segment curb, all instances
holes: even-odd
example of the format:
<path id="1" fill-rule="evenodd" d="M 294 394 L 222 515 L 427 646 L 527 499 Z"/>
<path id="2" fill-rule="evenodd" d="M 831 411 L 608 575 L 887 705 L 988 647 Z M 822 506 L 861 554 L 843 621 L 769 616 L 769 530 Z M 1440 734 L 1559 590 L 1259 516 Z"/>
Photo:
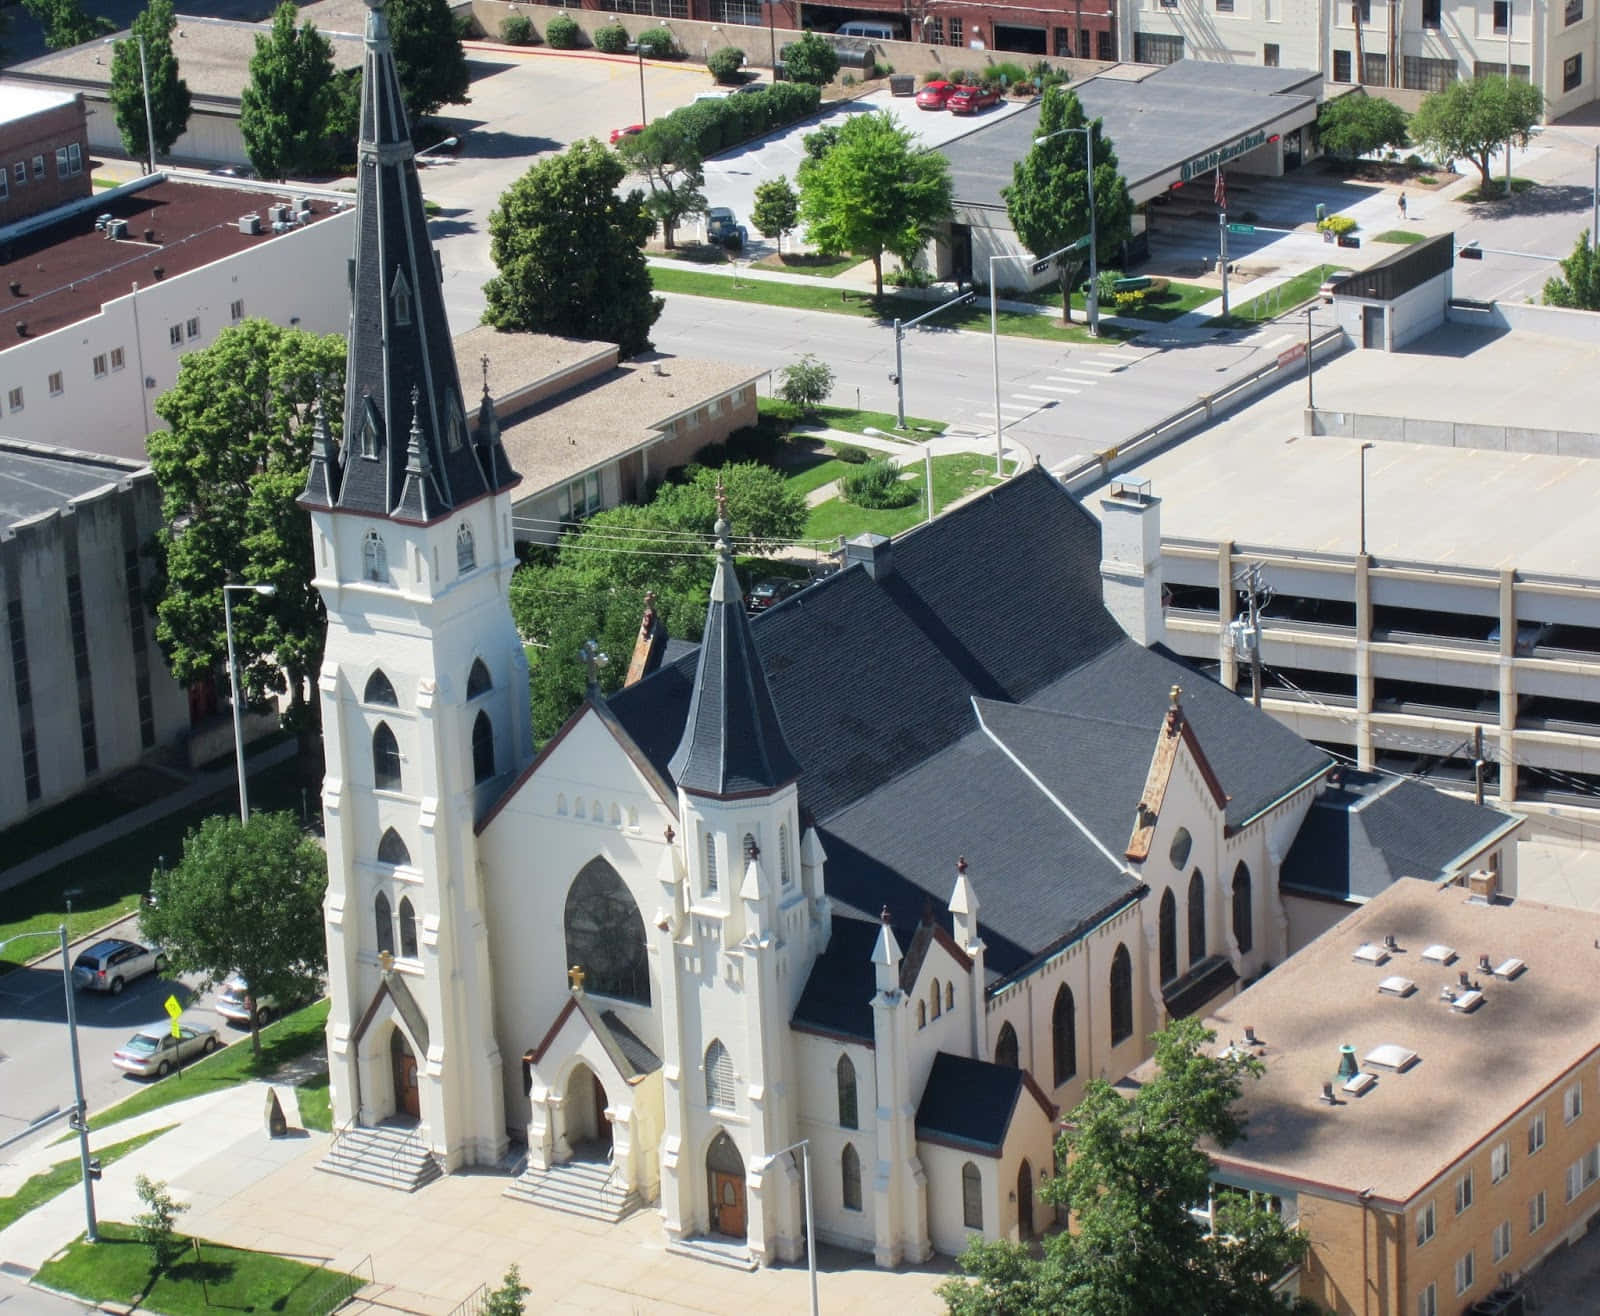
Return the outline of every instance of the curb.
<path id="1" fill-rule="evenodd" d="M 112 929 L 117 927 L 128 919 L 139 917 L 137 910 L 122 915 L 89 932 L 68 939 L 68 953 L 83 942 L 101 937 Z M 26 969 L 35 967 L 60 952 L 59 946 L 20 963 L 17 969 Z M 69 966 L 63 966 L 64 971 Z"/>

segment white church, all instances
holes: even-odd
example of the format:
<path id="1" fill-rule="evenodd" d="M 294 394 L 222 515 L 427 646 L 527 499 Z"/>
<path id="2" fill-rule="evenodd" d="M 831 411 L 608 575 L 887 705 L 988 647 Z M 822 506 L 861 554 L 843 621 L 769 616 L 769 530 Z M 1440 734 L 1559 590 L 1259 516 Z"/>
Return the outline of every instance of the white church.
<path id="1" fill-rule="evenodd" d="M 703 642 L 673 663 L 647 610 L 628 685 L 607 699 L 597 692 L 535 756 L 524 651 L 508 610 L 514 485 L 488 404 L 468 424 L 381 4 L 367 23 L 352 314 L 342 443 L 320 438 L 304 496 L 329 626 L 320 684 L 327 765 L 329 1048 L 337 1140 L 326 1167 L 413 1190 L 462 1166 L 503 1167 L 510 1196 L 604 1218 L 655 1209 L 671 1246 L 752 1265 L 799 1258 L 806 1244 L 799 1142 L 809 1150 L 817 1236 L 893 1266 L 960 1251 L 971 1237 L 1029 1238 L 1054 1223 L 1038 1194 L 1054 1168 L 1056 1123 L 1091 1078 L 1118 1079 L 1147 1057 L 1152 1031 L 1236 991 L 1345 913 L 1384 847 L 1302 846 L 1290 887 L 1284 866 L 1311 811 L 1342 827 L 1333 760 L 1164 650 L 1157 501 L 1138 489 L 1107 495 L 1102 526 L 1038 468 L 900 539 L 852 542 L 844 569 L 751 620 L 746 613 L 722 515 Z M 1511 882 L 1507 818 L 1418 787 L 1406 817 L 1427 820 L 1404 868 L 1438 878 L 1494 863 Z"/>

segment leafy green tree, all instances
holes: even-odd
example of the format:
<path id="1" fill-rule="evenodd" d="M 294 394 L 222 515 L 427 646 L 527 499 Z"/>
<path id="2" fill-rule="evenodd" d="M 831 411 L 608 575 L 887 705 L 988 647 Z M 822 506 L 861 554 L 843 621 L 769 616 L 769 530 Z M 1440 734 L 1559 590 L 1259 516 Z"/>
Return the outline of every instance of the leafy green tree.
<path id="1" fill-rule="evenodd" d="M 140 914 L 144 936 L 164 949 L 174 969 L 218 981 L 237 971 L 248 983 L 253 1053 L 258 1061 L 262 1052 L 256 1001 L 266 996 L 282 1002 L 314 994 L 327 967 L 322 905 L 327 882 L 327 860 L 319 843 L 304 833 L 292 813 L 255 813 L 244 823 L 230 814 L 210 817 L 185 837 L 182 861 L 152 875 L 153 903 Z"/>
<path id="2" fill-rule="evenodd" d="M 686 218 L 704 213 L 707 207 L 702 157 L 694 133 L 681 117 L 669 115 L 647 126 L 642 133 L 619 140 L 616 150 L 627 168 L 644 176 L 649 189 L 645 207 L 662 226 L 665 248 L 674 249 L 676 226 Z"/>
<path id="3" fill-rule="evenodd" d="M 662 312 L 662 299 L 653 296 L 643 248 L 655 227 L 641 190 L 617 193 L 627 171 L 615 154 L 591 138 L 574 143 L 566 152 L 537 162 L 503 194 L 489 218 L 492 258 L 498 271 L 484 287 L 487 305 L 483 321 L 500 329 L 584 337 L 617 343 L 626 358 L 650 348 L 649 329 Z"/>
<path id="4" fill-rule="evenodd" d="M 598 513 L 561 541 L 547 563 L 520 567 L 510 589 L 511 607 L 520 632 L 536 646 L 537 656 L 530 673 L 530 695 L 535 735 L 541 742 L 555 733 L 583 700 L 588 672 L 578 653 L 593 638 L 610 660 L 599 676 L 603 692 L 620 687 L 637 634 L 647 592 L 653 594 L 655 611 L 673 636 L 693 640 L 701 636 L 714 568 L 711 537 L 716 518 L 715 486 L 723 478 L 739 553 L 759 553 L 796 539 L 803 530 L 807 513 L 804 497 L 792 491 L 777 471 L 755 463 L 737 463 L 715 470 L 692 466 L 687 483 L 664 485 L 647 506 L 623 506 Z"/>
<path id="5" fill-rule="evenodd" d="M 41 24 L 47 48 L 54 50 L 69 48 L 108 34 L 116 30 L 116 23 L 101 15 L 91 15 L 84 8 L 81 0 L 23 0 L 23 8 Z"/>
<path id="6" fill-rule="evenodd" d="M 468 104 L 470 79 L 464 48 L 448 0 L 387 0 L 385 8 L 395 62 L 409 119 L 413 126 L 445 105 Z"/>
<path id="7" fill-rule="evenodd" d="M 783 238 L 798 224 L 799 210 L 799 197 L 786 177 L 782 176 L 759 184 L 755 189 L 751 218 L 757 229 L 765 237 L 778 239 L 781 252 Z"/>
<path id="8" fill-rule="evenodd" d="M 807 239 L 827 253 L 848 252 L 873 263 L 876 295 L 883 296 L 883 254 L 888 251 L 909 265 L 914 262 L 936 226 L 951 214 L 952 186 L 948 162 L 943 155 L 922 149 L 914 136 L 885 112 L 852 116 L 840 129 L 836 144 L 820 159 L 805 159 L 799 167 L 800 217 L 807 225 Z"/>
<path id="9" fill-rule="evenodd" d="M 1013 167 L 1013 183 L 1003 191 L 1012 227 L 1027 250 L 1042 255 L 1087 238 L 1090 226 L 1086 135 L 1080 131 L 1088 122 L 1075 90 L 1059 86 L 1044 96 L 1037 133 L 1040 139 Z M 1113 264 L 1131 233 L 1133 207 L 1113 144 L 1094 121 L 1094 210 L 1099 261 Z M 1071 323 L 1071 291 L 1087 258 L 1087 250 L 1071 250 L 1057 257 L 1064 321 Z"/>
<path id="10" fill-rule="evenodd" d="M 138 1240 L 150 1249 L 153 1270 L 160 1273 L 176 1262 L 185 1249 L 185 1241 L 178 1237 L 175 1229 L 177 1217 L 189 1209 L 188 1204 L 177 1202 L 172 1196 L 165 1181 L 153 1181 L 140 1172 L 135 1179 L 136 1195 L 146 1209 L 133 1217 Z"/>
<path id="11" fill-rule="evenodd" d="M 805 31 L 799 40 L 784 48 L 783 59 L 785 76 L 791 81 L 810 84 L 820 87 L 832 81 L 839 68 L 838 56 L 832 45 L 816 32 Z"/>
<path id="12" fill-rule="evenodd" d="M 1410 120 L 1410 135 L 1417 145 L 1442 163 L 1460 157 L 1471 160 L 1480 169 L 1482 194 L 1487 196 L 1494 187 L 1489 162 L 1491 154 L 1508 141 L 1519 147 L 1527 146 L 1543 112 L 1542 91 L 1528 83 L 1491 75 L 1467 81 L 1458 80 L 1426 97 Z"/>
<path id="13" fill-rule="evenodd" d="M 839 125 L 823 124 L 813 131 L 802 136 L 802 143 L 807 159 L 820 160 L 837 144 L 840 130 Z"/>
<path id="14" fill-rule="evenodd" d="M 1600 260 L 1590 246 L 1591 232 L 1586 228 L 1579 236 L 1571 255 L 1561 261 L 1562 276 L 1546 281 L 1543 292 L 1544 303 L 1553 306 L 1594 311 L 1600 309 Z"/>
<path id="15" fill-rule="evenodd" d="M 527 1298 L 532 1290 L 522 1283 L 518 1266 L 514 1264 L 508 1268 L 501 1285 L 487 1295 L 484 1310 L 485 1316 L 524 1316 Z"/>
<path id="16" fill-rule="evenodd" d="M 242 93 L 240 130 L 252 167 L 261 178 L 276 179 L 325 171 L 334 163 L 333 135 L 341 114 L 341 89 L 335 70 L 331 44 L 309 20 L 296 30 L 297 9 L 292 0 L 284 0 L 275 13 L 271 34 L 255 37 L 255 52 L 250 63 L 251 80 Z"/>
<path id="17" fill-rule="evenodd" d="M 148 7 L 133 20 L 130 37 L 113 45 L 109 90 L 115 122 L 128 155 L 147 163 L 152 138 L 156 156 L 167 156 L 187 125 L 191 109 L 191 96 L 172 46 L 172 35 L 177 23 L 172 0 L 149 0 Z M 140 41 L 142 37 L 150 92 L 150 114 L 148 134 L 141 68 Z"/>
<path id="18" fill-rule="evenodd" d="M 1305 1236 L 1285 1226 L 1265 1205 L 1224 1193 L 1215 1234 L 1191 1217 L 1190 1208 L 1209 1199 L 1212 1164 L 1201 1140 L 1225 1148 L 1244 1136 L 1244 1121 L 1236 1108 L 1246 1081 L 1263 1073 L 1261 1061 L 1237 1054 L 1213 1055 L 1215 1035 L 1193 1019 L 1175 1022 L 1155 1036 L 1155 1076 L 1128 1097 L 1100 1079 L 1091 1080 L 1057 1145 L 1058 1174 L 1040 1190 L 1045 1201 L 1069 1208 L 1078 1228 L 1049 1236 L 1038 1259 L 1024 1246 L 1007 1242 L 975 1242 L 958 1262 L 967 1279 L 952 1279 L 939 1288 L 949 1311 L 959 1316 L 1016 1316 L 1047 1311 L 1054 1316 L 1141 1316 L 1158 1311 L 1175 1316 L 1207 1316 L 1220 1312 L 1259 1316 L 1296 1311 L 1296 1307 L 1272 1293 L 1272 1285 L 1306 1254 Z"/>
<path id="19" fill-rule="evenodd" d="M 785 401 L 807 413 L 811 413 L 827 399 L 833 388 L 835 380 L 834 371 L 826 364 L 808 352 L 797 362 L 783 368 L 780 373 L 781 381 L 778 392 Z"/>
<path id="20" fill-rule="evenodd" d="M 226 655 L 222 585 L 230 580 L 275 585 L 275 596 L 237 595 L 234 604 L 234 630 L 244 696 L 251 704 L 287 690 L 291 700 L 285 724 L 306 734 L 316 725 L 317 706 L 307 693 L 321 666 L 325 613 L 313 579 L 312 545 L 303 514 L 295 505 L 309 465 L 314 406 L 323 402 L 330 427 L 338 434 L 346 346 L 342 335 L 319 336 L 252 318 L 224 331 L 210 347 L 184 356 L 175 385 L 155 401 L 156 412 L 170 428 L 149 435 L 148 454 L 163 499 L 163 526 L 151 543 L 158 569 L 151 593 L 158 640 L 175 678 L 184 686 L 225 671 Z"/>
<path id="21" fill-rule="evenodd" d="M 1351 159 L 1388 147 L 1400 149 L 1408 142 L 1408 116 L 1399 106 L 1379 96 L 1372 96 L 1358 89 L 1321 104 L 1317 121 L 1318 136 L 1324 150 L 1335 157 Z"/>

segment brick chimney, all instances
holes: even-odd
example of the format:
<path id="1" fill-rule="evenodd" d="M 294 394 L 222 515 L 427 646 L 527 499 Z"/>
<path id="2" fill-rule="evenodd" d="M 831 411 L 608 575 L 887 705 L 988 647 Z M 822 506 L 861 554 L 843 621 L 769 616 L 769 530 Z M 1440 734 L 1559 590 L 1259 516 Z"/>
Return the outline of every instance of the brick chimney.
<path id="1" fill-rule="evenodd" d="M 1151 494 L 1149 482 L 1114 481 L 1100 503 L 1102 510 L 1102 550 L 1101 571 L 1103 599 L 1108 610 L 1135 642 L 1149 647 L 1164 640 L 1163 582 L 1160 550 L 1160 500 Z"/>

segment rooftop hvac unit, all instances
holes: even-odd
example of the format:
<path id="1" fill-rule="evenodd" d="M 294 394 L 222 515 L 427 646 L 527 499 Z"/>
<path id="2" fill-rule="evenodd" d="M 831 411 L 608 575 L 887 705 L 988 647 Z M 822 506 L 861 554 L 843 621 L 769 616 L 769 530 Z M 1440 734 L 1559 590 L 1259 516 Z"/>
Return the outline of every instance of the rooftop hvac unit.
<path id="1" fill-rule="evenodd" d="M 128 237 L 129 225 L 125 219 L 112 219 L 106 227 L 105 231 L 109 239 L 124 239 Z"/>
<path id="2" fill-rule="evenodd" d="M 239 217 L 238 226 L 241 234 L 250 235 L 259 235 L 262 230 L 261 218 L 259 214 L 253 213 Z"/>
<path id="3" fill-rule="evenodd" d="M 293 209 L 300 212 L 310 212 L 312 208 L 310 199 L 305 197 L 297 197 L 292 201 Z"/>
<path id="4" fill-rule="evenodd" d="M 293 226 L 284 220 L 275 220 L 271 226 L 274 234 L 282 234 L 288 231 Z"/>
<path id="5" fill-rule="evenodd" d="M 269 218 L 275 223 L 287 222 L 291 208 L 286 204 L 280 204 L 269 205 L 268 212 Z"/>

